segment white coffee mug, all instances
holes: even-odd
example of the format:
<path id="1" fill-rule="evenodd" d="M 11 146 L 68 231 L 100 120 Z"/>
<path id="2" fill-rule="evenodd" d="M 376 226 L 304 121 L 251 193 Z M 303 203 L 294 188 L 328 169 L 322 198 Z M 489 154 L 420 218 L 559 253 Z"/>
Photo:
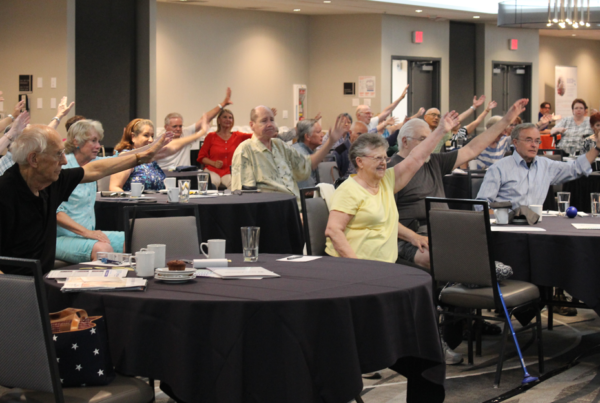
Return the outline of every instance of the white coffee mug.
<path id="1" fill-rule="evenodd" d="M 167 178 L 164 180 L 164 184 L 167 190 L 171 189 L 176 187 L 176 178 Z"/>
<path id="2" fill-rule="evenodd" d="M 207 258 L 214 259 L 221 259 L 225 258 L 226 240 L 220 239 L 207 240 L 209 241 L 206 243 L 202 243 L 200 246 L 201 251 Z M 206 253 L 203 248 L 206 244 L 208 250 Z"/>
<path id="3" fill-rule="evenodd" d="M 499 208 L 494 210 L 494 212 L 496 219 L 496 223 L 499 224 L 508 224 L 509 216 L 509 209 L 507 208 Z"/>
<path id="4" fill-rule="evenodd" d="M 166 245 L 162 244 L 149 244 L 146 248 L 142 248 L 141 251 L 152 251 L 155 253 L 154 260 L 154 264 L 155 268 L 162 268 L 166 267 Z"/>
<path id="5" fill-rule="evenodd" d="M 172 188 L 168 189 L 167 194 L 169 204 L 170 203 L 178 203 L 179 201 L 179 188 L 177 187 Z"/>
<path id="6" fill-rule="evenodd" d="M 139 197 L 141 196 L 144 189 L 144 184 L 135 182 L 137 183 L 131 183 L 131 196 L 134 197 Z"/>
<path id="7" fill-rule="evenodd" d="M 155 255 L 155 251 L 139 251 L 132 257 L 130 261 L 135 264 L 136 274 L 140 277 L 149 277 L 154 276 L 154 272 L 155 264 L 154 266 Z"/>
<path id="8" fill-rule="evenodd" d="M 538 222 L 541 222 L 542 220 L 543 206 L 541 205 L 530 205 L 529 208 L 535 213 L 539 215 L 539 219 Z"/>

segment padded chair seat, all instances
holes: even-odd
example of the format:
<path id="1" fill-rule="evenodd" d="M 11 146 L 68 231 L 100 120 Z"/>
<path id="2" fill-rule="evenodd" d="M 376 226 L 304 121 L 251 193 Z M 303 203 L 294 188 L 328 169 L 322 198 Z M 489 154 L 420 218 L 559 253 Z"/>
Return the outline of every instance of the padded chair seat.
<path id="1" fill-rule="evenodd" d="M 65 403 L 80 403 L 84 402 L 97 403 L 114 403 L 118 402 L 139 403 L 149 403 L 153 398 L 153 387 L 142 381 L 136 378 L 122 376 L 117 374 L 116 378 L 109 385 L 103 386 L 91 386 L 83 387 L 63 388 Z M 54 403 L 55 399 L 53 393 L 48 393 L 33 391 L 25 391 L 18 389 L 13 389 L 0 397 L 0 403 L 47 403 Z"/>
<path id="2" fill-rule="evenodd" d="M 468 288 L 461 284 L 445 288 L 441 293 L 440 301 L 446 304 L 459 307 L 463 307 L 475 309 L 492 309 L 496 308 L 494 301 L 493 291 L 491 287 L 475 288 Z M 514 280 L 505 280 L 500 282 L 500 286 L 507 308 L 515 307 L 533 300 L 539 298 L 539 289 L 533 284 L 526 282 Z"/>
<path id="3" fill-rule="evenodd" d="M 68 262 L 60 260 L 55 260 L 54 265 L 54 269 L 59 269 L 68 266 L 73 264 Z"/>

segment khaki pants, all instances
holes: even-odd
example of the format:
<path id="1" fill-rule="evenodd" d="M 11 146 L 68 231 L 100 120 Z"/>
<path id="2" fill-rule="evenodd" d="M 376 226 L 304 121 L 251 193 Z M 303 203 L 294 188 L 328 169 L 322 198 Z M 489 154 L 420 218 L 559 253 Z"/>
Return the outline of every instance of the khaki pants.
<path id="1" fill-rule="evenodd" d="M 226 176 L 221 177 L 216 173 L 212 171 L 208 171 L 210 175 L 212 184 L 218 189 L 219 185 L 223 184 L 227 189 L 231 189 L 231 176 L 230 174 L 224 175 Z"/>

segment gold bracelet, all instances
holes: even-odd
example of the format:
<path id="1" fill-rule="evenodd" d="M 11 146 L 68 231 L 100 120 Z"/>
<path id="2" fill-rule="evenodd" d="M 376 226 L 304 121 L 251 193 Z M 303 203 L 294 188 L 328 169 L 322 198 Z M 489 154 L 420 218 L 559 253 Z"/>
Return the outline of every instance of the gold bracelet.
<path id="1" fill-rule="evenodd" d="M 141 158 L 139 153 L 137 153 L 135 154 L 136 160 L 136 166 L 141 165 Z"/>

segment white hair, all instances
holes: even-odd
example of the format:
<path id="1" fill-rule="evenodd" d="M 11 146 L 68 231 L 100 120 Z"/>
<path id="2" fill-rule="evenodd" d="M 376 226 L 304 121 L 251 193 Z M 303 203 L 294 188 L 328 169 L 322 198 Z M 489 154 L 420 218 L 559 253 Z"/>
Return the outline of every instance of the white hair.
<path id="1" fill-rule="evenodd" d="M 407 137 L 416 132 L 421 130 L 425 130 L 430 131 L 429 126 L 424 120 L 420 119 L 411 119 L 402 126 L 399 133 L 397 138 L 397 142 L 400 148 L 402 148 L 402 140 Z"/>
<path id="2" fill-rule="evenodd" d="M 174 112 L 175 113 L 170 113 L 167 115 L 166 116 L 164 120 L 164 124 L 165 126 L 170 125 L 170 119 L 177 118 L 182 120 L 183 123 L 183 118 L 181 114 Z"/>
<path id="3" fill-rule="evenodd" d="M 41 153 L 45 151 L 47 147 L 47 133 L 48 127 L 44 125 L 31 125 L 24 129 L 21 135 L 12 143 L 11 148 L 12 157 L 15 162 L 20 165 L 28 165 L 27 156 L 31 153 Z"/>
<path id="4" fill-rule="evenodd" d="M 502 116 L 494 115 L 496 116 L 492 116 L 487 122 L 486 121 L 485 128 L 488 129 L 498 122 L 502 119 Z"/>
<path id="5" fill-rule="evenodd" d="M 91 135 L 90 130 L 93 129 L 98 133 L 98 140 L 101 141 L 104 136 L 104 131 L 102 125 L 99 121 L 85 119 L 78 121 L 72 125 L 70 127 L 67 134 L 67 138 L 65 144 L 65 150 L 67 154 L 73 153 L 76 148 L 82 146 L 90 139 Z M 75 145 L 74 141 L 77 141 L 77 146 Z"/>

